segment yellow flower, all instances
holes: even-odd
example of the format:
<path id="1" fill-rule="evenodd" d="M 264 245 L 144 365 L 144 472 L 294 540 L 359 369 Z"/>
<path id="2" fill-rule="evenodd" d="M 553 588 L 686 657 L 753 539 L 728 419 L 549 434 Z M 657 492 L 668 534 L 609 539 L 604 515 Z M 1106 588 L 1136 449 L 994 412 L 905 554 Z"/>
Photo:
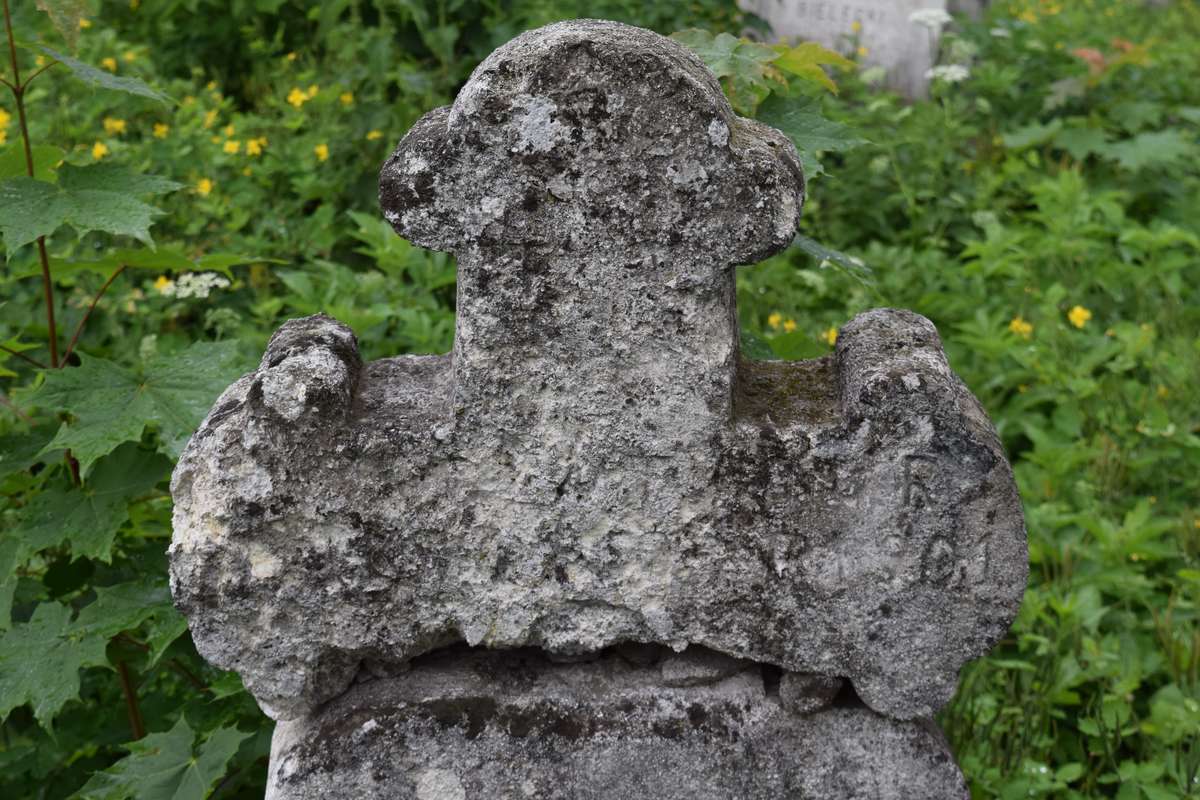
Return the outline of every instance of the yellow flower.
<path id="1" fill-rule="evenodd" d="M 783 320 L 782 314 L 775 312 L 768 316 L 767 322 L 770 327 L 777 330 L 780 326 Z"/>
<path id="2" fill-rule="evenodd" d="M 206 90 L 212 91 L 218 88 L 218 83 L 214 80 L 210 80 L 206 85 Z"/>
<path id="3" fill-rule="evenodd" d="M 308 87 L 306 94 L 308 99 L 311 99 L 317 95 L 319 91 L 319 85 L 313 84 Z"/>
<path id="4" fill-rule="evenodd" d="M 198 194 L 202 196 L 208 196 L 214 188 L 214 182 L 207 178 L 202 178 L 197 183 L 195 188 Z"/>
<path id="5" fill-rule="evenodd" d="M 94 159 L 99 160 L 108 155 L 110 151 L 107 145 L 101 142 L 95 142 L 91 151 Z"/>
<path id="6" fill-rule="evenodd" d="M 323 143 L 314 147 L 314 153 L 319 161 L 324 162 L 329 157 L 329 149 L 327 144 Z"/>
<path id="7" fill-rule="evenodd" d="M 246 153 L 250 156 L 260 156 L 266 143 L 266 138 L 264 137 L 248 139 L 246 145 Z"/>
<path id="8" fill-rule="evenodd" d="M 339 97 L 340 102 L 344 105 L 349 106 L 354 102 L 354 95 L 350 92 L 343 92 Z"/>
<path id="9" fill-rule="evenodd" d="M 117 68 L 117 61 L 111 57 L 104 57 L 100 62 L 103 67 L 111 72 L 116 72 Z"/>
<path id="10" fill-rule="evenodd" d="M 223 151 L 228 154 L 237 154 L 240 150 L 241 144 L 239 140 L 227 140 L 223 146 Z"/>
<path id="11" fill-rule="evenodd" d="M 1082 329 L 1093 316 L 1091 311 L 1079 305 L 1075 305 L 1068 313 L 1068 318 L 1071 324 L 1077 328 Z"/>
<path id="12" fill-rule="evenodd" d="M 46 56 L 39 55 L 35 57 L 35 62 L 36 66 L 41 67 L 45 66 L 47 62 Z"/>
<path id="13" fill-rule="evenodd" d="M 786 333 L 790 333 L 794 332 L 797 328 L 797 324 L 794 319 L 787 319 L 783 324 L 783 329 Z"/>
<path id="14" fill-rule="evenodd" d="M 864 46 L 859 46 L 857 49 L 857 54 L 860 58 L 864 58 L 869 55 L 869 50 Z"/>
<path id="15" fill-rule="evenodd" d="M 2 108 L 0 108 L 0 129 L 6 128 L 11 120 L 11 115 Z"/>
<path id="16" fill-rule="evenodd" d="M 106 132 L 111 135 L 116 134 L 122 134 L 126 132 L 127 125 L 125 120 L 115 118 L 107 117 L 103 119 L 103 126 Z"/>
<path id="17" fill-rule="evenodd" d="M 203 124 L 204 129 L 210 128 L 214 125 L 219 113 L 219 109 L 211 109 L 205 113 Z"/>
<path id="18" fill-rule="evenodd" d="M 835 327 L 831 327 L 825 331 L 822 338 L 826 341 L 828 345 L 832 347 L 836 344 L 838 337 L 838 329 Z"/>
<path id="19" fill-rule="evenodd" d="M 863 27 L 861 21 L 856 20 L 852 23 L 851 28 L 854 33 L 860 33 Z"/>
<path id="20" fill-rule="evenodd" d="M 92 25 L 91 21 L 85 18 L 79 18 L 78 24 L 80 29 L 87 29 L 93 26 Z"/>
<path id="21" fill-rule="evenodd" d="M 1020 316 L 1015 316 L 1008 325 L 1010 332 L 1027 340 L 1031 338 L 1034 329 L 1032 325 Z"/>
<path id="22" fill-rule="evenodd" d="M 232 137 L 235 132 L 235 126 L 231 124 L 226 126 L 223 130 L 224 135 L 227 137 Z"/>
<path id="23" fill-rule="evenodd" d="M 285 56 L 285 60 L 289 62 L 294 62 L 298 55 L 294 52 L 290 52 Z"/>
<path id="24" fill-rule="evenodd" d="M 366 134 L 366 138 L 368 141 L 372 141 L 380 139 L 383 135 L 382 131 L 378 130 L 371 130 Z"/>
<path id="25" fill-rule="evenodd" d="M 1161 399 L 1165 399 L 1169 396 L 1170 392 L 1168 388 L 1164 385 L 1158 385 L 1156 392 L 1157 396 Z"/>
<path id="26" fill-rule="evenodd" d="M 174 285 L 174 281 L 168 278 L 164 275 L 160 275 L 155 281 L 153 285 L 158 292 L 165 295 Z"/>
<path id="27" fill-rule="evenodd" d="M 160 139 L 165 139 L 170 131 L 170 127 L 166 124 L 162 123 L 155 123 L 153 127 L 153 137 Z"/>
<path id="28" fill-rule="evenodd" d="M 307 95 L 302 90 L 295 86 L 288 94 L 286 99 L 289 104 L 293 105 L 297 109 L 301 108 L 308 99 Z"/>
<path id="29" fill-rule="evenodd" d="M 124 61 L 128 62 L 132 62 L 136 60 L 137 56 L 136 52 L 131 50 L 124 53 L 122 57 Z"/>
<path id="30" fill-rule="evenodd" d="M 251 176 L 252 172 L 251 168 L 247 166 L 247 167 L 243 168 L 242 173 L 243 175 L 247 177 Z"/>

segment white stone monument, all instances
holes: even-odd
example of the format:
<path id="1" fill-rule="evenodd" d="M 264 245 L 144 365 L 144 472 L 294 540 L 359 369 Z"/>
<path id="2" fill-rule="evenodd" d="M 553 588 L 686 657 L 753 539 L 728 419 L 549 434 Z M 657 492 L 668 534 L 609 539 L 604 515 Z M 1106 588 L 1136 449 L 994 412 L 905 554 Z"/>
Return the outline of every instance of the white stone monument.
<path id="1" fill-rule="evenodd" d="M 927 94 L 929 82 L 926 74 L 934 64 L 940 35 L 940 26 L 930 26 L 910 19 L 914 12 L 924 10 L 947 11 L 946 0 L 738 0 L 741 8 L 762 18 L 770 24 L 777 39 L 813 41 L 846 54 L 864 48 L 861 58 L 865 64 L 885 67 L 888 85 L 909 97 L 921 97 Z"/>

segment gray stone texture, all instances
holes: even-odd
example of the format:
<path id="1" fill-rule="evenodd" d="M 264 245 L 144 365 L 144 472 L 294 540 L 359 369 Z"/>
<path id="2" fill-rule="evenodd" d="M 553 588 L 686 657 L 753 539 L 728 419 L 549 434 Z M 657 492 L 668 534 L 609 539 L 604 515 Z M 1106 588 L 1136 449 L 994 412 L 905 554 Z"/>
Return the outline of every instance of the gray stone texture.
<path id="1" fill-rule="evenodd" d="M 803 717 L 786 711 L 758 665 L 748 663 L 735 673 L 685 687 L 664 686 L 654 666 L 637 666 L 612 653 L 584 664 L 555 665 L 533 651 L 465 652 L 450 650 L 424 659 L 402 678 L 357 684 L 314 716 L 279 723 L 273 743 L 268 800 L 493 800 L 609 800 L 613 798 L 662 800 L 965 800 L 970 796 L 940 733 L 929 721 L 901 722 L 887 719 L 851 701 Z"/>
<path id="2" fill-rule="evenodd" d="M 795 363 L 748 361 L 739 355 L 733 265 L 755 262 L 785 247 L 793 237 L 805 191 L 791 142 L 772 129 L 734 116 L 711 73 L 686 49 L 651 32 L 607 22 L 574 21 L 526 33 L 498 50 L 477 69 L 452 106 L 429 112 L 402 140 L 380 175 L 383 212 L 403 236 L 458 257 L 458 319 L 453 354 L 361 361 L 352 331 L 323 315 L 288 322 L 273 336 L 259 368 L 227 389 L 191 440 L 173 476 L 172 590 L 200 652 L 215 665 L 237 670 L 267 713 L 280 720 L 298 717 L 341 694 L 362 670 L 376 673 L 457 641 L 497 649 L 532 646 L 561 655 L 592 653 L 624 641 L 704 648 L 786 670 L 847 678 L 870 709 L 897 719 L 928 718 L 952 696 L 961 664 L 986 652 L 1008 628 L 1026 587 L 1026 542 L 1019 499 L 998 439 L 980 406 L 949 368 L 933 324 L 914 313 L 883 309 L 862 314 L 844 327 L 830 357 Z"/>

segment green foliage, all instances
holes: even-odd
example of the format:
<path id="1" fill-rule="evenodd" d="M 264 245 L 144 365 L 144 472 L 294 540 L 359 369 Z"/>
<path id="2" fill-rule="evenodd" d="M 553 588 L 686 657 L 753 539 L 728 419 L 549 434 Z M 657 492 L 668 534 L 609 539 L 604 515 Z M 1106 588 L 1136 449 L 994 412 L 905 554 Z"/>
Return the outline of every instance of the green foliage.
<path id="1" fill-rule="evenodd" d="M 46 447 L 47 451 L 70 449 L 85 474 L 98 458 L 113 451 L 120 443 L 140 440 L 147 425 L 156 425 L 161 452 L 177 458 L 184 445 L 210 407 L 216 396 L 242 371 L 236 348 L 230 343 L 195 343 L 180 353 L 156 356 L 130 369 L 99 357 L 83 356 L 79 367 L 49 372 L 33 399 L 45 408 L 69 410 L 74 420 L 63 423 L 54 439 Z"/>
<path id="2" fill-rule="evenodd" d="M 448 350 L 454 333 L 455 262 L 398 239 L 377 213 L 375 176 L 390 147 L 421 113 L 450 101 L 479 59 L 520 31 L 563 18 L 595 15 L 677 32 L 712 64 L 737 108 L 787 132 L 813 178 L 801 236 L 785 254 L 737 272 L 744 355 L 799 359 L 829 354 L 840 324 L 872 305 L 911 307 L 937 322 L 952 363 L 997 423 L 1025 501 L 1033 573 L 1022 614 L 995 653 L 965 668 L 960 693 L 941 717 L 977 798 L 1178 798 L 1194 796 L 1200 769 L 1200 506 L 1200 316 L 1194 299 L 1200 261 L 1200 93 L 1195 0 L 1154 12 L 1109 0 L 995 2 L 989 19 L 946 37 L 942 57 L 970 68 L 964 83 L 936 82 L 931 100 L 909 103 L 875 89 L 839 55 L 807 45 L 769 47 L 738 38 L 746 25 L 731 2 L 647 3 L 637 0 L 335 0 L 170 0 L 105 2 L 81 31 L 75 1 L 12 4 L 22 41 L 80 34 L 73 57 L 35 48 L 20 51 L 23 79 L 34 73 L 38 53 L 58 59 L 26 92 L 34 172 L 29 176 L 14 101 L 0 98 L 0 186 L 5 262 L 0 281 L 0 797 L 261 797 L 271 727 L 233 674 L 216 672 L 198 656 L 167 590 L 165 551 L 170 535 L 169 464 L 220 391 L 251 365 L 283 319 L 324 310 L 354 327 L 366 357 Z M 60 352 L 79 333 L 65 367 L 51 365 L 42 263 L 30 236 L 44 235 Z M 128 715 L 132 700 L 149 733 L 138 741 Z"/>
<path id="3" fill-rule="evenodd" d="M 72 797 L 81 800 L 201 800 L 206 798 L 243 741 L 251 735 L 228 727 L 217 728 L 198 748 L 194 746 L 195 735 L 182 716 L 168 732 L 148 735 L 145 739 L 128 744 L 130 755 L 105 770 L 94 775 L 82 789 Z"/>
<path id="4" fill-rule="evenodd" d="M 54 717 L 68 701 L 78 696 L 80 687 L 79 670 L 86 666 L 105 664 L 104 641 L 97 637 L 84 635 L 70 622 L 71 612 L 68 607 L 52 601 L 38 604 L 29 622 L 14 626 L 0 638 L 0 719 L 6 718 L 15 707 L 29 703 L 39 723 L 49 728 Z"/>
<path id="5" fill-rule="evenodd" d="M 57 185 L 25 176 L 12 177 L 0 183 L 0 233 L 9 254 L 41 237 L 50 236 L 64 224 L 73 226 L 79 235 L 94 231 L 131 236 L 149 245 L 153 244 L 149 232 L 153 219 L 162 212 L 136 199 L 133 195 L 170 192 L 180 187 L 177 183 L 152 176 L 138 174 L 116 165 L 103 163 L 78 167 L 65 163 L 59 168 Z"/>

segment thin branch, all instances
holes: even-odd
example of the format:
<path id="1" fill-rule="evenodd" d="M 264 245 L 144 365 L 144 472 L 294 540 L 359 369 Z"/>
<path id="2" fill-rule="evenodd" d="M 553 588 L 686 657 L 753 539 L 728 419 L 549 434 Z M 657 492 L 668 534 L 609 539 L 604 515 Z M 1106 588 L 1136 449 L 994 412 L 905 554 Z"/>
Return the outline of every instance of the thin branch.
<path id="1" fill-rule="evenodd" d="M 145 736 L 145 729 L 136 694 L 128 668 L 124 661 L 118 661 L 117 666 L 121 686 L 125 699 L 128 714 L 134 740 L 139 740 Z"/>
<path id="2" fill-rule="evenodd" d="M 21 90 L 23 91 L 28 88 L 32 81 L 44 72 L 60 63 L 56 60 L 52 60 L 47 63 L 30 74 L 25 80 L 21 86 Z"/>
<path id="3" fill-rule="evenodd" d="M 176 658 L 171 658 L 165 663 L 171 668 L 178 672 L 199 691 L 210 693 L 212 689 L 204 684 L 199 677 Z M 125 633 L 120 633 L 116 638 L 145 652 L 151 652 L 151 646 L 137 640 Z"/>
<path id="4" fill-rule="evenodd" d="M 14 94 L 18 92 L 18 88 L 11 83 L 6 79 L 0 77 L 0 83 L 9 88 Z"/>
<path id="5" fill-rule="evenodd" d="M 92 312 L 101 298 L 102 298 L 116 278 L 126 270 L 126 265 L 121 265 L 106 281 L 93 298 L 76 328 L 60 364 L 65 366 Z"/>
<path id="6" fill-rule="evenodd" d="M 25 87 L 21 80 L 11 14 L 8 0 L 2 0 L 13 80 L 12 86 L 22 138 L 28 178 L 35 178 L 35 169 L 24 99 Z M 41 268 L 48 327 L 50 365 L 53 369 L 59 366 L 52 280 L 49 260 L 44 236 L 37 239 L 38 250 Z"/>
<path id="7" fill-rule="evenodd" d="M 47 366 L 39 361 L 31 357 L 26 355 L 22 352 L 18 351 L 3 345 L 0 345 L 0 349 L 12 355 L 17 357 L 38 368 L 43 369 L 47 369 Z"/>

